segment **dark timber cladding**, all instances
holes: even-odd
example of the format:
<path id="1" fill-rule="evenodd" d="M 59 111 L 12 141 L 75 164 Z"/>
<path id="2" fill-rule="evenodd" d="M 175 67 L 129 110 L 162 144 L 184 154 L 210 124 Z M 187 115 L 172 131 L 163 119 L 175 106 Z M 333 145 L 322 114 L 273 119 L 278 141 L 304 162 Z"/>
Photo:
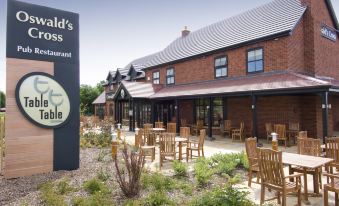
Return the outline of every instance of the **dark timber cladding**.
<path id="1" fill-rule="evenodd" d="M 52 155 L 52 170 L 71 170 L 79 168 L 79 94 L 79 15 L 75 13 L 60 10 L 42 6 L 25 3 L 13 0 L 8 0 L 7 27 L 7 48 L 6 52 L 8 65 L 7 70 L 7 82 L 27 73 L 38 72 L 44 72 L 52 75 L 54 80 L 60 84 L 67 94 L 70 102 L 70 108 L 69 119 L 63 126 L 49 130 L 53 133 L 51 142 L 53 148 L 49 148 Z M 8 175 L 12 177 L 37 173 L 46 171 L 35 169 L 31 170 L 27 169 L 27 173 L 14 173 Z M 23 69 L 16 71 L 11 62 L 16 62 L 18 68 L 24 67 Z M 32 128 L 43 133 L 47 131 L 41 128 Z M 11 141 L 11 136 L 6 136 L 6 143 Z M 26 138 L 26 140 L 33 142 L 35 137 Z M 25 167 L 37 168 L 37 165 L 27 165 Z M 40 149 L 38 148 L 34 151 L 39 155 Z M 19 168 L 18 170 L 25 170 L 25 168 Z M 31 161 L 29 156 L 26 161 Z M 17 138 L 23 137 L 18 134 Z"/>
<path id="2" fill-rule="evenodd" d="M 219 134 L 222 129 L 224 120 L 232 120 L 232 126 L 237 127 L 240 122 L 244 122 L 246 135 L 261 137 L 265 135 L 265 123 L 284 124 L 288 127 L 291 122 L 299 122 L 301 129 L 309 130 L 312 137 L 324 138 L 333 134 L 335 128 L 339 132 L 339 98 L 337 94 L 339 86 L 339 65 L 336 59 L 339 52 L 338 29 L 338 22 L 330 0 L 273 0 L 266 4 L 191 32 L 185 28 L 181 37 L 177 38 L 161 51 L 152 54 L 135 60 L 113 73 L 121 72 L 122 79 L 117 77 L 107 81 L 107 84 L 114 83 L 117 89 L 124 87 L 130 93 L 146 94 L 138 96 L 131 94 L 133 101 L 138 101 L 138 106 L 133 108 L 137 111 L 135 122 L 141 127 L 145 117 L 150 117 L 144 121 L 176 122 L 178 132 L 182 122 L 193 125 L 199 120 L 203 120 L 203 126 L 210 138 L 214 134 Z M 153 88 L 153 94 L 149 93 L 146 88 Z M 137 86 L 126 88 L 129 83 Z M 151 113 L 144 112 L 149 108 Z"/>

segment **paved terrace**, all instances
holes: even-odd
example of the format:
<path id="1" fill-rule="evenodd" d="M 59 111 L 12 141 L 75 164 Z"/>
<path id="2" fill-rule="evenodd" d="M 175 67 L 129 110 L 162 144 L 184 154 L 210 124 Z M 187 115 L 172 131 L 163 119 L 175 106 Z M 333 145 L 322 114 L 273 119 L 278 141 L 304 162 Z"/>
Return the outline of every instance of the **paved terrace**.
<path id="1" fill-rule="evenodd" d="M 217 153 L 235 153 L 245 151 L 245 143 L 238 141 L 233 142 L 229 137 L 214 136 L 217 140 L 211 141 L 207 139 L 205 140 L 204 149 L 205 157 L 209 157 Z M 250 192 L 250 196 L 258 205 L 260 202 L 260 185 L 255 183 L 256 179 L 254 179 L 251 189 L 247 187 L 247 181 L 242 182 L 239 186 Z M 156 158 L 154 162 L 151 162 L 149 156 L 146 160 L 146 167 L 153 171 L 159 171 L 159 149 L 160 148 L 156 147 Z M 161 173 L 167 174 L 171 173 L 172 166 L 172 162 L 165 160 L 161 169 Z M 315 206 L 323 206 L 323 197 L 309 197 L 310 205 Z M 123 135 L 129 144 L 134 145 L 134 132 L 124 131 Z M 288 147 L 285 149 L 283 145 L 278 148 L 284 152 L 297 153 L 297 147 L 295 146 Z M 297 198 L 292 196 L 288 196 L 287 201 L 287 205 L 296 205 L 297 202 Z M 311 175 L 308 175 L 308 191 L 311 192 L 313 191 L 313 179 Z M 271 144 L 264 139 L 260 139 L 259 142 L 263 143 L 263 147 L 271 148 Z M 329 192 L 330 205 L 334 205 L 334 193 Z M 274 197 L 274 193 L 266 191 L 266 199 L 269 199 L 270 197 Z M 188 163 L 190 170 L 193 170 L 193 163 L 190 159 Z M 273 200 L 266 203 L 271 203 L 274 205 L 278 205 L 276 200 Z M 288 175 L 288 166 L 285 169 L 285 175 Z M 183 154 L 183 162 L 186 162 L 186 158 L 185 154 Z M 326 178 L 323 177 L 322 181 L 326 184 Z M 191 139 L 197 140 L 197 137 L 191 137 Z M 186 154 L 185 146 L 182 151 Z M 302 203 L 303 206 L 307 204 Z M 321 192 L 322 195 L 322 189 Z"/>

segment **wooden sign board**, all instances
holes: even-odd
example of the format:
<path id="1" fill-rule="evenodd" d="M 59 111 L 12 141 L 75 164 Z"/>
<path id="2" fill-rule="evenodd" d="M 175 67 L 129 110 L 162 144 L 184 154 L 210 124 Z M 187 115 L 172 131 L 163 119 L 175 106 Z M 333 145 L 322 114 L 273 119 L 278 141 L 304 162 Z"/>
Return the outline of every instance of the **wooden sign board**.
<path id="1" fill-rule="evenodd" d="M 8 0 L 7 16 L 6 87 L 5 159 L 4 172 L 6 179 L 59 170 L 71 170 L 79 168 L 79 18 L 78 14 L 12 0 Z"/>

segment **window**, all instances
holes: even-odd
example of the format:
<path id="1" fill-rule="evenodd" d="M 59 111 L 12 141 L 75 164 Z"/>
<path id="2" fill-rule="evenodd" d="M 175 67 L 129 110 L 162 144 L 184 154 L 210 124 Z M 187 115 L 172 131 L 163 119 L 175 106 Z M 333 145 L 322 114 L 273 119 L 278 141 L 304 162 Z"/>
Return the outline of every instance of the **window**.
<path id="1" fill-rule="evenodd" d="M 160 72 L 159 71 L 157 72 L 153 72 L 153 84 L 160 84 Z"/>
<path id="2" fill-rule="evenodd" d="M 213 101 L 213 117 L 212 122 L 213 120 L 213 126 L 220 126 L 221 123 L 223 119 L 223 103 L 222 98 L 215 98 Z"/>
<path id="3" fill-rule="evenodd" d="M 199 99 L 195 101 L 196 109 L 196 120 L 203 120 L 205 127 L 208 123 L 208 111 L 207 107 L 209 104 L 209 100 L 207 99 Z"/>
<path id="4" fill-rule="evenodd" d="M 109 90 L 112 91 L 114 87 L 113 88 L 113 84 L 112 82 L 109 86 Z"/>
<path id="5" fill-rule="evenodd" d="M 247 58 L 247 69 L 248 73 L 257 72 L 259 72 L 263 71 L 264 66 L 263 61 L 263 49 L 261 48 L 259 49 L 255 49 L 248 51 Z"/>
<path id="6" fill-rule="evenodd" d="M 220 57 L 215 59 L 215 76 L 216 78 L 225 77 L 228 75 L 227 68 L 227 58 L 226 56 L 224 57 Z"/>
<path id="7" fill-rule="evenodd" d="M 167 85 L 170 85 L 175 83 L 174 70 L 174 68 L 170 68 L 168 69 L 167 70 L 166 77 L 166 81 Z"/>
<path id="8" fill-rule="evenodd" d="M 199 99 L 195 101 L 196 107 L 196 119 L 198 120 L 202 120 L 204 121 L 204 125 L 207 126 L 208 124 L 208 113 L 209 99 Z M 221 122 L 223 118 L 223 103 L 222 98 L 214 98 L 213 100 L 213 104 L 212 123 L 213 125 L 211 126 L 220 126 Z"/>

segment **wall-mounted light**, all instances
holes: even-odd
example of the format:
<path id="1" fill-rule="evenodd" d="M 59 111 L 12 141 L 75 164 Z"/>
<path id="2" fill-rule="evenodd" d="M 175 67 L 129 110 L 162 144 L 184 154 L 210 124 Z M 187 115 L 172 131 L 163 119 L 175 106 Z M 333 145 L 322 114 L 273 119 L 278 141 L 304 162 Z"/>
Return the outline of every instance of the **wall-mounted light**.
<path id="1" fill-rule="evenodd" d="M 129 116 L 133 116 L 133 110 L 129 110 Z"/>
<path id="2" fill-rule="evenodd" d="M 255 109 L 255 105 L 252 105 L 252 109 Z"/>
<path id="3" fill-rule="evenodd" d="M 331 104 L 328 104 L 328 109 L 331 109 Z"/>
<path id="4" fill-rule="evenodd" d="M 177 108 L 179 107 L 175 106 L 175 110 L 177 110 Z"/>
<path id="5" fill-rule="evenodd" d="M 322 109 L 325 109 L 326 107 L 326 105 L 324 104 L 322 104 Z"/>
<path id="6" fill-rule="evenodd" d="M 211 106 L 206 106 L 207 109 L 211 108 L 209 107 Z"/>

